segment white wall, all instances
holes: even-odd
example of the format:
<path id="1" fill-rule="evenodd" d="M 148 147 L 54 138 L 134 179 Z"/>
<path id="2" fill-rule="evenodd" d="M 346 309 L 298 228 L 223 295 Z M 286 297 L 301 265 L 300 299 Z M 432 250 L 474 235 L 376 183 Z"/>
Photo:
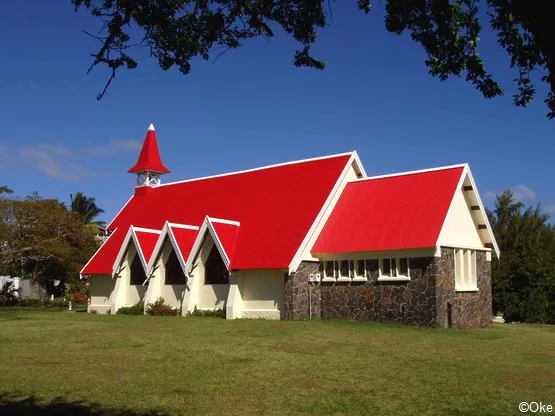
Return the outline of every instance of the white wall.
<path id="1" fill-rule="evenodd" d="M 199 309 L 225 309 L 230 285 L 228 284 L 204 284 L 205 269 L 204 265 L 214 244 L 213 240 L 210 234 L 207 234 L 199 253 L 200 260 L 193 271 L 193 278 L 196 284 L 192 285 L 191 290 L 197 290 L 196 296 L 191 296 L 191 299 L 195 299 L 191 303 L 187 305 L 188 310 L 193 310 L 195 306 Z"/>
<path id="2" fill-rule="evenodd" d="M 110 297 L 115 287 L 115 279 L 113 279 L 111 275 L 102 274 L 104 275 L 94 275 L 91 280 L 90 287 L 90 294 L 91 298 L 90 303 L 92 305 L 110 305 Z"/>
<path id="3" fill-rule="evenodd" d="M 284 275 L 287 270 L 243 270 L 238 273 L 239 280 L 238 281 L 242 299 L 242 317 L 251 318 L 256 318 L 279 319 L 284 317 Z"/>
<path id="4" fill-rule="evenodd" d="M 481 240 L 478 231 L 477 226 L 473 220 L 470 208 L 470 204 L 466 201 L 464 193 L 461 189 L 458 189 L 455 195 L 448 217 L 447 217 L 441 237 L 440 246 L 479 248 L 484 248 L 485 246 Z"/>
<path id="5" fill-rule="evenodd" d="M 111 308 L 110 298 L 115 288 L 116 280 L 110 275 L 93 275 L 90 285 L 90 293 L 91 297 L 90 301 L 90 305 L 88 305 L 88 312 L 95 311 L 101 313 L 107 313 Z"/>
<path id="6" fill-rule="evenodd" d="M 161 254 L 156 261 L 153 270 L 153 272 L 149 279 L 148 290 L 145 299 L 145 303 L 154 303 L 159 297 L 163 298 L 165 303 L 175 308 L 180 308 L 183 300 L 184 292 L 186 288 L 186 284 L 176 285 L 165 285 L 165 265 L 173 249 L 173 247 L 169 239 L 165 240 L 161 253 Z"/>

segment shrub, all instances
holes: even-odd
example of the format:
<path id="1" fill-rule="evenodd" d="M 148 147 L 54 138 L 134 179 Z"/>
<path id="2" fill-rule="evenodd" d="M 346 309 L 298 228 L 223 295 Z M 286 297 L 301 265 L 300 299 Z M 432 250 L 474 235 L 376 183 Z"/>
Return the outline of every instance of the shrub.
<path id="1" fill-rule="evenodd" d="M 77 303 L 88 304 L 88 297 L 84 294 L 81 292 L 77 291 L 75 292 L 69 293 L 67 296 L 68 300 L 70 300 L 73 302 Z"/>
<path id="2" fill-rule="evenodd" d="M 13 282 L 5 282 L 0 289 L 0 306 L 14 306 L 18 304 L 19 300 L 19 290 L 14 288 Z"/>
<path id="3" fill-rule="evenodd" d="M 143 315 L 144 313 L 144 303 L 143 301 L 139 301 L 138 303 L 132 306 L 119 308 L 116 314 L 123 315 Z"/>
<path id="4" fill-rule="evenodd" d="M 28 307 L 47 308 L 60 308 L 60 309 L 68 307 L 68 303 L 65 299 L 61 298 L 56 298 L 52 300 L 50 299 L 23 299 L 19 300 L 18 306 Z"/>
<path id="5" fill-rule="evenodd" d="M 203 310 L 197 309 L 196 305 L 194 309 L 192 312 L 188 312 L 187 316 L 192 317 L 216 317 L 220 318 L 225 319 L 225 313 L 223 309 Z"/>
<path id="6" fill-rule="evenodd" d="M 153 316 L 177 316 L 179 313 L 179 309 L 171 307 L 171 306 L 164 303 L 164 298 L 160 297 L 153 303 L 147 304 L 146 313 Z"/>

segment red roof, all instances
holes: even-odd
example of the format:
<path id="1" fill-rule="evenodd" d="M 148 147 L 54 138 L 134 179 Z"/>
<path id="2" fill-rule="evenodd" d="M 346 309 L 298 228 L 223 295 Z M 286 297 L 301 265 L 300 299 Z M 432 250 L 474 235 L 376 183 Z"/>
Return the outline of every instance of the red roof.
<path id="1" fill-rule="evenodd" d="M 239 231 L 239 224 L 234 223 L 220 222 L 211 218 L 211 223 L 219 241 L 227 256 L 230 263 L 228 268 L 231 270 L 233 262 L 233 255 L 234 255 L 237 238 Z"/>
<path id="2" fill-rule="evenodd" d="M 456 167 L 436 170 L 367 179 L 349 183 L 346 187 L 311 251 L 315 253 L 334 253 L 435 247 L 437 241 L 464 167 Z"/>
<path id="3" fill-rule="evenodd" d="M 135 194 L 108 227 L 108 229 L 121 228 L 126 231 L 130 225 L 160 230 L 166 221 L 200 226 L 206 217 L 229 218 L 241 222 L 233 252 L 233 269 L 246 269 L 287 268 L 351 157 L 351 153 L 329 157 L 284 164 L 241 172 L 162 185 L 150 188 L 148 192 Z M 93 269 L 85 267 L 81 274 L 111 273 L 118 247 L 113 254 L 102 254 L 103 262 L 95 262 L 98 266 Z"/>
<path id="4" fill-rule="evenodd" d="M 85 266 L 81 273 L 84 274 L 112 274 L 112 267 L 119 252 L 126 235 L 128 229 L 115 229 L 110 235 Z"/>
<path id="5" fill-rule="evenodd" d="M 137 162 L 133 167 L 129 169 L 128 173 L 137 173 L 147 171 L 158 173 L 168 173 L 170 172 L 164 165 L 161 159 L 155 131 L 153 125 L 151 124 L 148 130 L 140 153 Z"/>
<path id="6" fill-rule="evenodd" d="M 137 238 L 140 247 L 139 247 L 144 257 L 146 263 L 148 263 L 153 253 L 155 246 L 160 234 L 152 232 L 148 232 L 135 229 L 135 234 Z"/>
<path id="7" fill-rule="evenodd" d="M 186 260 L 192 248 L 198 233 L 198 229 L 184 228 L 170 225 L 171 231 L 175 238 L 175 241 L 181 254 L 182 258 Z"/>

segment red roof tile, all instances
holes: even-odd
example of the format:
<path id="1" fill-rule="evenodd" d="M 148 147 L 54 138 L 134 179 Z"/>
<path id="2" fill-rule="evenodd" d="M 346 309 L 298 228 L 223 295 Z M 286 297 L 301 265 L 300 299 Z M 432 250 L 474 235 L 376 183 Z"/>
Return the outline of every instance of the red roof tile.
<path id="1" fill-rule="evenodd" d="M 161 159 L 155 131 L 153 125 L 151 124 L 148 130 L 140 153 L 137 162 L 133 167 L 129 169 L 128 173 L 138 173 L 143 171 L 147 171 L 159 173 L 169 173 L 170 171 L 164 165 Z"/>
<path id="2" fill-rule="evenodd" d="M 109 224 L 108 229 L 121 228 L 125 230 L 131 225 L 160 230 L 166 221 L 200 226 L 207 215 L 216 218 L 230 218 L 241 223 L 233 253 L 233 269 L 244 269 L 287 268 L 348 162 L 352 154 L 334 156 L 267 167 L 248 171 L 157 186 L 146 192 L 134 195 L 113 221 Z M 104 262 L 93 269 L 85 268 L 82 274 L 101 273 L 110 273 L 117 254 L 118 246 L 114 254 L 103 254 Z"/>
<path id="3" fill-rule="evenodd" d="M 138 242 L 146 263 L 148 263 L 153 253 L 153 251 L 160 234 L 159 233 L 140 231 L 142 230 L 135 230 L 135 234 L 137 237 Z"/>
<path id="4" fill-rule="evenodd" d="M 227 256 L 230 263 L 228 268 L 231 270 L 233 266 L 233 258 L 238 234 L 240 228 L 238 224 L 220 222 L 212 220 L 211 223 L 218 238 Z"/>
<path id="5" fill-rule="evenodd" d="M 311 251 L 315 253 L 335 253 L 432 247 L 436 245 L 439 235 L 460 178 L 463 171 L 463 166 L 443 169 L 362 180 L 350 183 L 345 188 L 339 200 Z"/>
<path id="6" fill-rule="evenodd" d="M 170 226 L 173 235 L 180 251 L 182 258 L 186 260 L 192 248 L 198 233 L 198 229 L 182 228 L 180 227 Z"/>
<path id="7" fill-rule="evenodd" d="M 97 251 L 81 271 L 81 274 L 112 274 L 112 267 L 120 250 L 122 244 L 126 236 L 127 229 L 115 229 L 103 243 L 101 247 Z"/>

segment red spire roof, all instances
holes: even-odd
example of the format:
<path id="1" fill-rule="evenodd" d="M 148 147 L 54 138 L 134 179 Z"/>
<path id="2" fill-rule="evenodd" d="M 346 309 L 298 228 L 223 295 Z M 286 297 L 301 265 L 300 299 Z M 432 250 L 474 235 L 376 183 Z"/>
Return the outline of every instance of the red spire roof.
<path id="1" fill-rule="evenodd" d="M 127 171 L 130 173 L 137 173 L 147 171 L 158 173 L 170 173 L 170 170 L 165 167 L 161 159 L 155 131 L 153 124 L 150 124 L 140 153 L 137 162 L 132 168 Z"/>

